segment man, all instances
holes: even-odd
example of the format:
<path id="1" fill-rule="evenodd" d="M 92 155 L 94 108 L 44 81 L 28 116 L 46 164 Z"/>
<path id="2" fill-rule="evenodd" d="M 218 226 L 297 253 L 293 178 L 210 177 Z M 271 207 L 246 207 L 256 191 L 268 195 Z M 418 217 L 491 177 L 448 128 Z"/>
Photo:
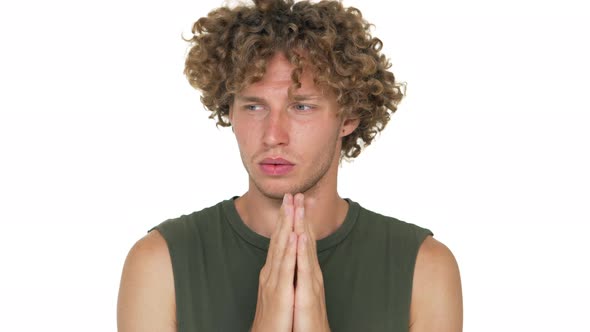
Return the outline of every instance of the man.
<path id="1" fill-rule="evenodd" d="M 368 211 L 352 200 L 340 198 L 336 190 L 338 166 L 341 158 L 355 158 L 386 124 L 403 96 L 386 59 L 380 54 L 381 42 L 368 33 L 368 26 L 357 9 L 346 9 L 336 0 L 317 3 L 265 0 L 250 6 L 217 9 L 195 23 L 193 45 L 187 57 L 185 72 L 191 84 L 202 91 L 202 101 L 221 125 L 232 126 L 249 180 L 247 193 L 190 215 L 168 220 L 156 227 L 132 248 L 124 265 L 118 304 L 119 331 L 340 331 L 460 331 L 462 327 L 462 300 L 458 268 L 452 253 L 425 229 Z"/>

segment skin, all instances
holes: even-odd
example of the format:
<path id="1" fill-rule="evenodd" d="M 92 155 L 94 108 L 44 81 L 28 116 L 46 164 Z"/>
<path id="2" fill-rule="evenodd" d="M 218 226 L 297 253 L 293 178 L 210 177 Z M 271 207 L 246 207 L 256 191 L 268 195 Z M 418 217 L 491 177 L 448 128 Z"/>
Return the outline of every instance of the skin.
<path id="1" fill-rule="evenodd" d="M 337 194 L 337 176 L 341 145 L 341 138 L 351 133 L 358 126 L 358 119 L 344 119 L 337 115 L 338 105 L 333 95 L 324 93 L 314 85 L 312 76 L 309 71 L 304 71 L 301 78 L 301 88 L 295 91 L 289 97 L 288 90 L 292 84 L 291 75 L 293 68 L 283 54 L 279 53 L 270 60 L 267 66 L 267 73 L 262 80 L 247 87 L 236 96 L 229 115 L 245 169 L 249 176 L 249 190 L 242 196 L 236 200 L 236 208 L 246 224 L 256 232 L 266 237 L 270 237 L 276 223 L 279 210 L 285 193 L 305 193 L 306 219 L 311 225 L 319 240 L 335 231 L 343 221 L 349 205 Z M 295 164 L 293 171 L 283 176 L 268 176 L 261 171 L 259 164 L 264 158 L 283 158 Z"/>
<path id="2" fill-rule="evenodd" d="M 244 166 L 249 176 L 249 190 L 235 201 L 239 216 L 254 231 L 271 239 L 266 262 L 260 272 L 257 306 L 252 328 L 253 332 L 268 331 L 329 331 L 323 279 L 317 256 L 316 241 L 333 233 L 343 223 L 349 205 L 337 194 L 337 174 L 342 138 L 352 132 L 358 124 L 358 119 L 337 116 L 338 105 L 333 95 L 326 93 L 314 85 L 311 73 L 304 70 L 301 80 L 302 86 L 289 95 L 292 66 L 280 52 L 268 63 L 266 73 L 262 80 L 247 87 L 237 95 L 230 109 L 230 117 Z M 123 270 L 118 307 L 118 331 L 176 331 L 173 276 L 167 246 L 161 235 L 155 230 L 139 241 L 130 251 Z M 432 237 L 427 237 L 419 249 L 414 274 L 409 326 L 411 332 L 439 331 L 454 332 L 462 330 L 462 294 L 458 266 L 450 250 Z M 285 158 L 295 165 L 289 174 L 278 176 L 265 174 L 258 165 L 265 158 Z"/>
<path id="3" fill-rule="evenodd" d="M 326 309 L 322 274 L 318 261 L 315 241 L 310 241 L 313 237 L 311 227 L 305 220 L 304 195 L 298 194 L 294 196 L 285 194 L 280 214 L 281 216 L 272 235 L 266 263 L 261 270 L 257 306 L 252 331 L 293 331 L 297 332 L 312 331 L 330 331 Z M 297 278 L 294 286 L 294 280 L 295 274 Z"/>
<path id="4" fill-rule="evenodd" d="M 169 332 L 176 331 L 176 310 L 172 267 L 167 245 L 163 237 L 157 231 L 149 233 L 135 244 L 130 251 L 124 265 L 120 286 L 117 309 L 117 325 L 120 332 L 132 331 L 159 332 Z"/>

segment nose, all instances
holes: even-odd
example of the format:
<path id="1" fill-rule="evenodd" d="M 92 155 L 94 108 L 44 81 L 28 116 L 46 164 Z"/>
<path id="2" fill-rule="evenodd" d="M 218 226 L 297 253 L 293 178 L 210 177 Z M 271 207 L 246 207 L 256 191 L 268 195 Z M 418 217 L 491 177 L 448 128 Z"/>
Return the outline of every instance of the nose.
<path id="1" fill-rule="evenodd" d="M 283 145 L 287 145 L 289 142 L 289 126 L 288 115 L 280 109 L 275 110 L 271 110 L 266 117 L 263 128 L 263 142 L 265 146 L 270 148 Z"/>

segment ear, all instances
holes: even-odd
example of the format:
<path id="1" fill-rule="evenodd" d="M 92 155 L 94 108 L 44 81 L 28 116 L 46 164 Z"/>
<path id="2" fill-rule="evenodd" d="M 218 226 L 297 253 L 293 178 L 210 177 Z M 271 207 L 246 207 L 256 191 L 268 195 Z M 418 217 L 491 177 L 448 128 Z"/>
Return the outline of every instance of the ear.
<path id="1" fill-rule="evenodd" d="M 349 135 L 350 134 L 357 128 L 360 123 L 360 119 L 357 117 L 348 117 L 350 118 L 345 118 L 342 123 L 341 128 L 340 137 L 344 137 Z"/>

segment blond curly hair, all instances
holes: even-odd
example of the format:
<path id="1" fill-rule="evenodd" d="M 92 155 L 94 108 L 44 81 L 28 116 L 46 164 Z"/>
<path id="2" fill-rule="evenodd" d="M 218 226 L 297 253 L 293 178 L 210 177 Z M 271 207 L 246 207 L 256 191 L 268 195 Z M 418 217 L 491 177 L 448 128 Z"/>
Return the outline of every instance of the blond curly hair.
<path id="1" fill-rule="evenodd" d="M 325 1 L 317 2 L 285 0 L 254 0 L 254 6 L 241 5 L 234 8 L 225 7 L 217 8 L 195 22 L 192 29 L 193 36 L 186 40 L 192 43 L 186 59 L 184 72 L 192 86 L 201 91 L 201 100 L 205 107 L 212 112 L 209 118 L 216 118 L 219 126 L 230 126 L 228 114 L 235 95 L 246 86 L 260 80 L 264 75 L 267 62 L 276 52 L 282 52 L 294 66 L 292 77 L 295 88 L 300 87 L 299 79 L 304 67 L 312 68 L 315 74 L 314 81 L 317 85 L 331 89 L 336 96 L 342 116 L 360 118 L 359 126 L 349 135 L 343 138 L 341 156 L 350 159 L 357 157 L 363 148 L 371 143 L 377 134 L 385 128 L 403 95 L 402 84 L 396 82 L 389 60 L 381 54 L 382 42 L 370 34 L 370 24 L 364 20 L 360 11 L 354 7 L 345 8 L 339 1 Z M 303 49 L 305 56 L 301 56 Z"/>

